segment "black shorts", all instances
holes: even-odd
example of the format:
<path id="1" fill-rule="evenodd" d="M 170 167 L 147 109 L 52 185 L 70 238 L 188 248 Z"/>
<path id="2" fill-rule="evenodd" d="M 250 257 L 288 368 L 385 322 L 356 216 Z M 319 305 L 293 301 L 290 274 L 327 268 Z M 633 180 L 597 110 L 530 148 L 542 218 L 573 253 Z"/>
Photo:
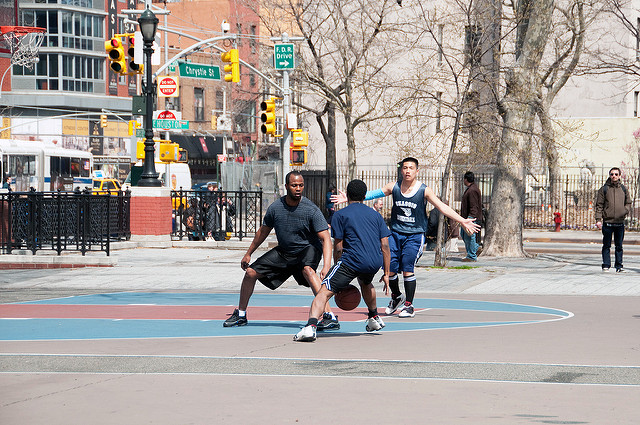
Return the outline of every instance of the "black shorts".
<path id="1" fill-rule="evenodd" d="M 310 266 L 315 272 L 322 257 L 322 252 L 310 244 L 309 246 L 299 253 L 293 254 L 283 253 L 276 248 L 272 249 L 260 257 L 249 266 L 260 275 L 259 280 L 263 285 L 270 289 L 275 290 L 285 282 L 289 277 L 293 276 L 299 285 L 310 287 L 302 272 L 305 266 Z"/>
<path id="2" fill-rule="evenodd" d="M 342 261 L 338 261 L 330 270 L 322 283 L 324 285 L 331 291 L 335 293 L 339 292 L 344 289 L 357 277 L 359 282 L 362 286 L 364 286 L 371 284 L 376 273 L 363 273 L 357 272 L 342 263 Z"/>

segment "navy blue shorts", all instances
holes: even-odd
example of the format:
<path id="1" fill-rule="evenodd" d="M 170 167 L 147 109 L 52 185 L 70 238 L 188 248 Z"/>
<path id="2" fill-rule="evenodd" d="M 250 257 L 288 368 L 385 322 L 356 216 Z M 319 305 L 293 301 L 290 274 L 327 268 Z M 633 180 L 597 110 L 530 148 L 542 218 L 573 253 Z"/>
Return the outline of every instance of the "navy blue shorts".
<path id="1" fill-rule="evenodd" d="M 307 248 L 296 254 L 291 254 L 279 251 L 277 248 L 273 248 L 257 259 L 249 266 L 261 276 L 258 279 L 263 285 L 270 289 L 275 290 L 285 282 L 292 275 L 299 285 L 309 287 L 310 285 L 306 280 L 302 272 L 305 266 L 310 266 L 315 272 L 322 257 L 322 252 L 311 244 Z"/>
<path id="2" fill-rule="evenodd" d="M 338 261 L 330 270 L 322 283 L 324 285 L 331 291 L 335 293 L 339 292 L 347 287 L 356 277 L 361 286 L 365 286 L 371 284 L 376 273 L 363 273 L 357 272 L 342 263 L 342 261 Z"/>
<path id="3" fill-rule="evenodd" d="M 391 257 L 390 262 L 390 273 L 409 272 L 414 272 L 415 265 L 423 253 L 424 237 L 424 233 L 406 234 L 397 233 L 392 231 L 389 240 L 389 245 Z"/>

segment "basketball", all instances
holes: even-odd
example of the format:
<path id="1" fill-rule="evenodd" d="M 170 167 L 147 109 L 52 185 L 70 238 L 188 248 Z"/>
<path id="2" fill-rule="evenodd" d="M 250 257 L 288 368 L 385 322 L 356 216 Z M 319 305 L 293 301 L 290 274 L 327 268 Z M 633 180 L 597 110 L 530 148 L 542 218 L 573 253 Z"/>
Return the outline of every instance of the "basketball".
<path id="1" fill-rule="evenodd" d="M 352 285 L 348 285 L 348 287 L 342 290 L 336 294 L 335 299 L 336 304 L 339 308 L 343 310 L 348 311 L 355 309 L 360 303 L 361 299 L 361 295 L 359 291 L 356 287 Z"/>

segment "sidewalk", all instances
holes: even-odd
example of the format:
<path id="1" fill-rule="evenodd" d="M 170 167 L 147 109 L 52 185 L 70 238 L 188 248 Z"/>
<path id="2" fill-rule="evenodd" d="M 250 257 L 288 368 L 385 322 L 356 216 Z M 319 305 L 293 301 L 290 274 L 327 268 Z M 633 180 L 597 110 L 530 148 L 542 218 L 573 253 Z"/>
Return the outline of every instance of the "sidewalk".
<path id="1" fill-rule="evenodd" d="M 524 258 L 480 257 L 476 263 L 463 263 L 464 249 L 462 242 L 458 244 L 459 252 L 447 253 L 447 268 L 433 268 L 435 252 L 425 252 L 419 261 L 416 271 L 419 293 L 500 294 L 611 295 L 640 296 L 640 255 L 634 254 L 633 245 L 625 250 L 624 264 L 626 273 L 601 272 L 600 243 L 595 241 L 596 233 L 589 235 L 575 235 L 572 240 L 578 241 L 590 239 L 590 245 L 583 242 L 530 242 L 534 237 L 540 239 L 554 236 L 544 232 L 528 232 L 525 247 L 528 252 L 536 251 L 540 253 Z M 171 248 L 140 248 L 114 249 L 110 258 L 103 253 L 88 254 L 84 257 L 78 254 L 69 254 L 61 256 L 0 255 L 0 260 L 5 262 L 16 258 L 67 261 L 75 268 L 53 270 L 41 267 L 0 273 L 0 288 L 47 288 L 96 289 L 108 291 L 127 290 L 141 290 L 214 291 L 237 292 L 244 273 L 238 264 L 250 240 L 231 242 L 175 242 Z M 281 290 L 305 294 L 309 290 L 290 281 Z M 85 267 L 105 261 L 112 263 L 107 267 Z M 254 259 L 264 252 L 271 241 L 253 255 Z M 272 292 L 258 284 L 256 291 Z M 579 248 L 579 253 L 572 253 L 571 247 Z M 638 234 L 628 239 L 638 239 Z M 554 250 L 551 254 L 544 250 Z"/>

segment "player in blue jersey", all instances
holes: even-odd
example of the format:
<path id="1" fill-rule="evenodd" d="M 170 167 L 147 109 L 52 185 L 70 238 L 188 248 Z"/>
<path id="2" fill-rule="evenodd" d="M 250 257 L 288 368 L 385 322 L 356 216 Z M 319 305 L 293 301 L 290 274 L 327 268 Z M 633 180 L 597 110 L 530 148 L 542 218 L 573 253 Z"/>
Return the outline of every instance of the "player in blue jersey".
<path id="1" fill-rule="evenodd" d="M 365 303 L 368 308 L 368 317 L 365 328 L 368 333 L 382 329 L 385 325 L 377 313 L 376 294 L 372 282 L 382 263 L 384 272 L 385 293 L 388 293 L 388 282 L 390 258 L 388 239 L 390 232 L 380 214 L 363 203 L 367 190 L 366 184 L 361 180 L 351 180 L 347 187 L 348 206 L 335 213 L 332 218 L 331 231 L 334 241 L 333 257 L 335 263 L 322 282 L 322 286 L 316 295 L 310 309 L 308 324 L 293 337 L 295 341 L 309 342 L 316 340 L 316 330 L 319 317 L 330 298 L 348 286 L 352 280 L 357 278 Z"/>
<path id="2" fill-rule="evenodd" d="M 480 230 L 480 225 L 475 223 L 475 219 L 465 219 L 458 214 L 450 207 L 442 202 L 429 187 L 417 180 L 418 168 L 418 159 L 407 157 L 401 161 L 401 180 L 397 182 L 390 182 L 380 189 L 368 191 L 365 199 L 369 200 L 391 195 L 393 199 L 390 228 L 392 233 L 389 242 L 391 257 L 389 284 L 391 291 L 391 299 L 385 312 L 389 315 L 400 309 L 398 317 L 410 318 L 415 316 L 413 304 L 416 288 L 416 280 L 414 271 L 415 265 L 422 254 L 426 229 L 428 221 L 426 214 L 426 202 L 428 201 L 446 216 L 458 222 L 468 234 L 473 234 Z M 402 272 L 405 293 L 400 292 L 398 272 Z M 344 202 L 346 198 L 343 191 L 335 199 L 336 203 Z"/>

